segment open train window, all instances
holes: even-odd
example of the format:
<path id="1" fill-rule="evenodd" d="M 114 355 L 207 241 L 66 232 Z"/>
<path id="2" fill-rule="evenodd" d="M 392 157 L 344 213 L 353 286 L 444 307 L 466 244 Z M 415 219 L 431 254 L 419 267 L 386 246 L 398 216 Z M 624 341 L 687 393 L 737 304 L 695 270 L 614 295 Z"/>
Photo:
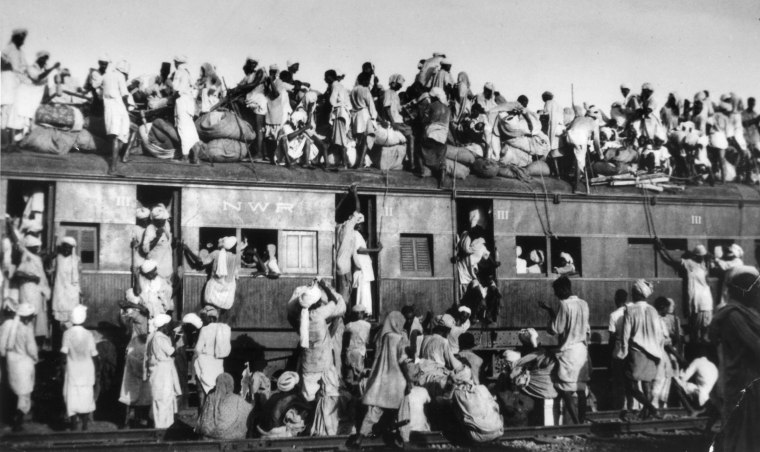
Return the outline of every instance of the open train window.
<path id="1" fill-rule="evenodd" d="M 74 251 L 79 256 L 80 265 L 82 269 L 94 270 L 98 268 L 99 256 L 98 248 L 99 242 L 99 226 L 96 224 L 84 224 L 62 223 L 59 230 L 58 239 L 68 236 L 74 238 L 77 244 Z"/>
<path id="2" fill-rule="evenodd" d="M 9 180 L 7 185 L 6 214 L 18 221 L 19 230 L 23 233 L 29 233 L 40 236 L 42 242 L 42 248 L 52 250 L 53 233 L 54 205 L 54 193 L 55 185 L 51 182 L 23 180 Z"/>
<path id="3" fill-rule="evenodd" d="M 283 251 L 281 254 L 280 267 L 283 273 L 290 273 L 313 274 L 317 273 L 317 231 L 282 231 L 283 245 Z"/>
<path id="4" fill-rule="evenodd" d="M 256 255 L 262 264 L 266 263 L 271 258 L 278 259 L 279 250 L 278 241 L 278 230 L 272 229 L 241 229 L 240 238 L 247 240 L 248 244 L 241 257 L 241 267 L 255 269 L 253 270 L 266 271 L 262 268 L 257 268 Z"/>
<path id="5" fill-rule="evenodd" d="M 432 257 L 433 243 L 433 236 L 430 234 L 401 234 L 400 239 L 400 248 L 401 270 L 405 275 L 423 277 L 429 277 L 433 275 Z"/>
<path id="6" fill-rule="evenodd" d="M 539 275 L 544 276 L 546 273 L 546 255 L 547 241 L 544 236 L 516 236 L 516 273 L 520 275 Z"/>
<path id="7" fill-rule="evenodd" d="M 218 248 L 219 240 L 228 236 L 236 236 L 236 228 L 225 228 L 201 227 L 199 230 L 199 256 L 203 258 L 210 253 Z"/>
<path id="8" fill-rule="evenodd" d="M 174 187 L 142 185 L 136 186 L 136 195 L 139 208 L 140 207 L 144 207 L 151 208 L 160 203 L 165 205 L 170 211 L 174 200 L 174 193 L 176 189 Z"/>
<path id="9" fill-rule="evenodd" d="M 559 274 L 565 274 L 569 276 L 574 275 L 582 276 L 582 264 L 581 259 L 582 255 L 581 240 L 579 237 L 558 237 L 551 239 L 550 247 L 551 251 L 551 259 L 552 273 Z M 570 259 L 566 258 L 569 254 Z"/>

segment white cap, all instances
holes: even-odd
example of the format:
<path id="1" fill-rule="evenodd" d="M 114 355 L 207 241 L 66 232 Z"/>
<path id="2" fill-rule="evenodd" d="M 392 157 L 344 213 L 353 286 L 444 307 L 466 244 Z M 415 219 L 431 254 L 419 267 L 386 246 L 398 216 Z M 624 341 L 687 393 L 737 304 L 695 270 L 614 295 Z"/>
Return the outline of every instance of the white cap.
<path id="1" fill-rule="evenodd" d="M 73 325 L 79 325 L 83 324 L 86 319 L 87 313 L 87 307 L 81 304 L 79 304 L 72 309 L 70 316 L 71 321 Z"/>
<path id="2" fill-rule="evenodd" d="M 159 328 L 167 324 L 171 321 L 171 317 L 169 315 L 165 314 L 159 314 L 154 317 L 152 321 L 155 327 Z"/>

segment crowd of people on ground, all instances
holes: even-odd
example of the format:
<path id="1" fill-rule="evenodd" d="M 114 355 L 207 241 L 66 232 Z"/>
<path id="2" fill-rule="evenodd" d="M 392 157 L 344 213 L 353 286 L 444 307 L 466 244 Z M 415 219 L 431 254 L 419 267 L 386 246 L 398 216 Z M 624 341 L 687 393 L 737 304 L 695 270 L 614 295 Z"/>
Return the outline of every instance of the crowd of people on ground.
<path id="1" fill-rule="evenodd" d="M 420 176 L 465 178 L 470 173 L 486 178 L 498 176 L 526 180 L 532 175 L 566 178 L 576 185 L 582 177 L 587 181 L 618 175 L 652 173 L 696 183 L 735 180 L 753 184 L 759 182 L 760 120 L 752 96 L 744 101 L 732 92 L 714 99 L 706 89 L 687 99 L 671 91 L 663 107 L 654 102 L 654 85 L 645 82 L 637 94 L 627 83 L 620 86 L 621 98 L 607 109 L 585 103 L 562 108 L 548 90 L 541 95 L 542 107 L 532 109 L 525 94 L 510 102 L 488 81 L 479 92 L 463 70 L 453 77 L 454 62 L 440 51 L 418 61 L 416 78 L 408 83 L 401 74 L 392 74 L 384 87 L 372 62 L 364 62 L 353 86 L 344 84 L 346 74 L 335 67 L 324 72 L 324 91 L 318 90 L 318 82 L 299 80 L 300 62 L 295 59 L 266 67 L 256 57 L 248 57 L 242 67 L 244 75 L 238 84 L 228 87 L 211 62 L 202 64 L 197 80 L 189 71 L 187 56 L 175 55 L 173 63 L 162 62 L 159 74 L 131 77 L 129 62 L 102 55 L 82 86 L 73 86 L 69 70 L 51 62 L 49 52 L 38 51 L 33 64 L 28 64 L 23 50 L 27 29 L 15 29 L 2 55 L 2 119 L 3 143 L 19 143 L 22 148 L 58 153 L 107 147 L 113 171 L 134 152 L 162 159 L 221 162 L 250 161 L 311 168 L 318 166 L 359 169 L 372 166 L 384 170 L 409 170 Z M 63 148 L 43 138 L 61 132 L 79 132 Z M 76 112 L 50 105 L 76 105 Z M 34 132 L 35 123 L 47 126 Z"/>
<path id="2" fill-rule="evenodd" d="M 162 204 L 139 208 L 129 242 L 132 254 L 132 284 L 120 305 L 120 321 L 127 335 L 120 386 L 114 350 L 97 330 L 86 329 L 87 307 L 83 304 L 76 239 L 61 236 L 54 256 L 43 255 L 41 238 L 43 205 L 32 194 L 21 219 L 7 218 L 3 250 L 3 319 L 0 331 L 2 393 L 3 407 L 16 407 L 7 419 L 16 431 L 22 429 L 40 389 L 35 374 L 44 353 L 60 353 L 63 376 L 62 395 L 70 428 L 87 430 L 100 397 L 105 397 L 108 385 L 119 387 L 117 399 L 125 408 L 118 422 L 121 426 L 172 428 L 179 412 L 197 401 L 196 434 L 222 439 L 352 434 L 351 445 L 358 447 L 366 436 L 386 435 L 400 446 L 409 441 L 411 431 L 440 430 L 473 442 L 487 442 L 500 437 L 505 426 L 542 425 L 556 421 L 548 412 L 557 411 L 567 423 L 582 423 L 595 404 L 591 384 L 589 304 L 574 294 L 570 273 L 559 273 L 552 285 L 557 302 L 537 304 L 547 315 L 547 332 L 552 341 L 532 327 L 518 331 L 519 347 L 501 349 L 497 366 L 489 363 L 470 329 L 473 322 L 485 327 L 496 320 L 502 303 L 494 271 L 500 264 L 485 237 L 486 224 L 478 209 L 471 211 L 469 227 L 460 237 L 455 258 L 460 288 L 456 303 L 444 313 L 420 313 L 413 304 L 380 316 L 375 315 L 371 286 L 374 276 L 371 256 L 382 251 L 382 244 L 370 249 L 363 233 L 364 220 L 356 187 L 351 187 L 347 199 L 353 199 L 354 212 L 336 227 L 336 287 L 321 277 L 295 289 L 282 308 L 299 341 L 294 359 L 272 374 L 266 363 L 250 359 L 240 375 L 224 362 L 233 352 L 233 335 L 227 314 L 235 302 L 236 280 L 247 241 L 227 236 L 198 256 L 172 238 L 169 210 Z M 752 422 L 757 422 L 760 328 L 760 272 L 743 264 L 743 250 L 736 243 L 717 250 L 719 256 L 710 256 L 703 244 L 675 259 L 657 239 L 657 250 L 684 278 L 684 306 L 687 323 L 682 329 L 674 300 L 660 296 L 653 300 L 653 284 L 638 279 L 629 291 L 618 289 L 609 319 L 610 377 L 613 407 L 621 409 L 622 420 L 661 418 L 661 409 L 678 403 L 692 413 L 723 419 L 720 440 L 727 450 L 741 450 L 742 441 L 757 441 Z M 177 317 L 173 248 L 181 246 L 190 262 L 209 272 L 200 309 Z M 720 275 L 720 298 L 716 304 L 706 277 Z"/>

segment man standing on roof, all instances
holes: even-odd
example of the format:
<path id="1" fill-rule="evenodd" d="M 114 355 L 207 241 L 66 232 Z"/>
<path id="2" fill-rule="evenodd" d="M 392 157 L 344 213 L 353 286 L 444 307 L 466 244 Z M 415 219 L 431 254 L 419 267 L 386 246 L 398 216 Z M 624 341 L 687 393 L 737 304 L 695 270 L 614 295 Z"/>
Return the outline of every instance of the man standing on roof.
<path id="1" fill-rule="evenodd" d="M 559 173 L 557 161 L 562 157 L 562 152 L 559 145 L 560 137 L 565 128 L 563 110 L 554 99 L 554 95 L 551 92 L 547 91 L 542 94 L 542 99 L 544 102 L 544 107 L 540 117 L 542 125 L 542 132 L 548 137 L 549 143 L 549 158 L 554 164 L 549 166 L 554 176 L 559 176 Z"/>
<path id="2" fill-rule="evenodd" d="M 190 163 L 196 164 L 199 152 L 202 145 L 198 135 L 194 120 L 196 106 L 193 85 L 193 80 L 190 74 L 187 64 L 187 57 L 183 55 L 177 55 L 174 59 L 176 69 L 172 80 L 172 84 L 175 95 L 175 123 L 181 144 L 182 160 L 187 160 L 189 155 Z"/>
<path id="3" fill-rule="evenodd" d="M 127 109 L 129 94 L 126 83 L 130 67 L 128 61 L 122 60 L 116 64 L 115 69 L 107 72 L 103 78 L 102 85 L 102 92 L 104 112 L 104 119 L 106 134 L 109 138 L 111 147 L 111 160 L 109 168 L 109 175 L 115 171 L 121 149 L 129 142 L 130 128 L 130 121 Z"/>
<path id="4" fill-rule="evenodd" d="M 406 159 L 411 170 L 416 170 L 416 161 L 414 157 L 414 136 L 411 126 L 405 124 L 401 112 L 401 102 L 398 92 L 404 84 L 405 80 L 400 74 L 393 74 L 389 79 L 389 88 L 385 90 L 382 104 L 383 109 L 380 115 L 387 121 L 393 129 L 402 133 L 406 140 Z"/>
<path id="5" fill-rule="evenodd" d="M 52 72 L 60 67 L 60 63 L 56 63 L 49 67 L 47 65 L 50 55 L 48 51 L 39 51 L 36 55 L 35 63 L 26 67 L 22 81 L 17 90 L 15 96 L 9 119 L 8 128 L 13 129 L 15 133 L 14 139 L 19 138 L 19 133 L 26 134 L 29 130 L 35 115 L 37 109 L 42 101 L 48 82 L 48 77 Z"/>
<path id="6" fill-rule="evenodd" d="M 344 169 L 348 168 L 349 162 L 347 154 L 348 138 L 348 128 L 350 124 L 350 93 L 341 83 L 342 78 L 340 78 L 335 70 L 330 69 L 325 72 L 324 79 L 330 93 L 329 100 L 329 105 L 331 109 L 329 120 L 331 127 L 331 140 L 332 146 L 340 152 L 341 164 Z"/>
<path id="7" fill-rule="evenodd" d="M 624 83 L 620 85 L 620 90 L 624 100 L 623 99 L 622 109 L 626 116 L 629 124 L 632 119 L 634 114 L 639 108 L 639 97 L 635 94 L 631 92 L 630 84 Z"/>
<path id="8" fill-rule="evenodd" d="M 487 82 L 484 86 L 483 91 L 476 96 L 476 103 L 480 105 L 486 113 L 497 106 L 495 95 L 495 85 L 491 82 Z"/>
<path id="9" fill-rule="evenodd" d="M 91 68 L 85 83 L 84 88 L 85 93 L 91 94 L 92 98 L 91 107 L 91 114 L 95 116 L 102 116 L 104 109 L 102 93 L 102 87 L 103 79 L 111 62 L 110 56 L 103 55 L 98 58 L 98 69 Z"/>
<path id="10" fill-rule="evenodd" d="M 17 28 L 12 31 L 11 39 L 9 43 L 2 51 L 1 57 L 2 65 L 2 70 L 0 73 L 0 108 L 2 115 L 2 121 L 0 125 L 2 132 L 2 144 L 11 143 L 12 137 L 6 129 L 9 121 L 11 108 L 15 100 L 16 93 L 19 85 L 25 73 L 27 64 L 25 55 L 21 48 L 24 44 L 27 34 L 27 30 L 23 28 Z"/>
<path id="11" fill-rule="evenodd" d="M 571 280 L 566 276 L 560 276 L 552 285 L 556 296 L 559 300 L 559 306 L 557 312 L 540 300 L 539 307 L 546 310 L 550 316 L 547 332 L 558 337 L 558 349 L 556 353 L 558 373 L 556 387 L 568 411 L 573 423 L 577 424 L 584 422 L 586 407 L 586 396 L 585 391 L 579 389 L 579 378 L 582 371 L 587 362 L 588 354 L 587 343 L 590 332 L 588 303 L 572 294 Z M 578 404 L 572 395 L 576 392 Z"/>
<path id="12" fill-rule="evenodd" d="M 455 83 L 450 71 L 452 66 L 451 61 L 445 58 L 440 63 L 440 68 L 433 78 L 432 87 L 438 87 L 444 90 L 445 93 L 450 97 L 452 96 Z"/>
<path id="13" fill-rule="evenodd" d="M 600 142 L 599 121 L 601 114 L 600 110 L 594 106 L 590 106 L 585 116 L 576 117 L 568 126 L 566 133 L 566 141 L 568 145 L 572 147 L 575 158 L 575 176 L 573 184 L 573 191 L 575 191 L 581 175 L 584 171 L 586 164 L 588 149 L 590 142 L 594 144 L 594 152 L 600 153 L 601 146 Z"/>
<path id="14" fill-rule="evenodd" d="M 255 152 L 252 156 L 254 162 L 261 162 L 265 153 L 263 137 L 266 122 L 267 106 L 267 98 L 265 94 L 265 83 L 267 76 L 263 68 L 259 67 L 259 63 L 256 58 L 249 56 L 244 63 L 243 70 L 245 74 L 244 78 L 238 83 L 238 88 L 245 87 L 249 90 L 245 97 L 245 104 L 253 113 L 254 117 L 256 137 L 256 147 Z"/>
<path id="15" fill-rule="evenodd" d="M 661 240 L 657 239 L 655 243 L 663 260 L 681 274 L 685 281 L 687 287 L 686 294 L 686 299 L 683 307 L 688 318 L 690 342 L 700 344 L 709 343 L 708 328 L 712 320 L 714 304 L 711 289 L 707 282 L 708 270 L 707 264 L 708 254 L 706 247 L 700 244 L 695 247 L 693 251 L 685 253 L 680 260 L 673 258 L 668 252 Z"/>

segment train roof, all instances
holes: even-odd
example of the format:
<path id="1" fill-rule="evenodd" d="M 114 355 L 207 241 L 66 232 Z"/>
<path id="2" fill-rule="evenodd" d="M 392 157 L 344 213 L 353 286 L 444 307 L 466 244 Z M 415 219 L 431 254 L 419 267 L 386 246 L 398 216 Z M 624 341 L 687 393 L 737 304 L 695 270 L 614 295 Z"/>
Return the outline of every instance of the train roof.
<path id="1" fill-rule="evenodd" d="M 108 175 L 108 157 L 96 154 L 72 153 L 66 156 L 57 156 L 23 152 L 2 153 L 0 171 L 3 177 L 46 180 L 71 179 L 87 181 L 120 181 L 141 184 L 170 185 L 204 185 L 313 190 L 342 191 L 355 182 L 366 192 L 443 196 L 450 196 L 454 185 L 451 178 L 447 178 L 441 190 L 434 178 L 420 178 L 404 171 L 391 171 L 384 173 L 378 170 L 348 171 L 327 171 L 320 169 L 287 168 L 265 164 L 235 163 L 211 164 L 206 162 L 196 165 L 142 156 L 133 156 L 128 164 L 120 164 L 116 176 Z M 641 190 L 634 187 L 591 186 L 591 194 L 573 194 L 569 183 L 552 178 L 534 178 L 529 182 L 501 178 L 485 179 L 470 175 L 466 180 L 456 180 L 457 197 L 522 198 L 544 197 L 544 185 L 548 195 L 601 201 L 610 200 L 634 200 L 643 198 Z M 751 186 L 731 183 L 717 186 L 689 186 L 681 192 L 649 193 L 658 199 L 676 203 L 735 203 L 760 204 L 760 189 Z M 585 187 L 578 190 L 585 193 Z"/>

